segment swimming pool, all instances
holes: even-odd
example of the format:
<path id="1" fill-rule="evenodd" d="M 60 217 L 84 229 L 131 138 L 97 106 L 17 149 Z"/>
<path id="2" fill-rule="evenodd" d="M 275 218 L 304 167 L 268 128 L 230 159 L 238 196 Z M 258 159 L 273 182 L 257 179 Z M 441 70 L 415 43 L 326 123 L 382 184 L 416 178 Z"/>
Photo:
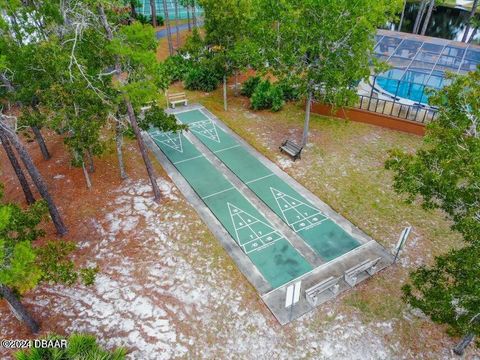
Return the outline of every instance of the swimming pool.
<path id="1" fill-rule="evenodd" d="M 475 70 L 480 63 L 480 47 L 475 45 L 460 43 L 448 40 L 426 37 L 422 37 L 410 34 L 389 32 L 381 30 L 376 37 L 375 56 L 390 65 L 390 69 L 374 76 L 374 88 L 391 96 L 408 99 L 417 103 L 427 104 L 429 97 L 427 89 L 440 89 L 449 84 L 450 80 L 445 78 L 446 72 L 462 74 Z"/>

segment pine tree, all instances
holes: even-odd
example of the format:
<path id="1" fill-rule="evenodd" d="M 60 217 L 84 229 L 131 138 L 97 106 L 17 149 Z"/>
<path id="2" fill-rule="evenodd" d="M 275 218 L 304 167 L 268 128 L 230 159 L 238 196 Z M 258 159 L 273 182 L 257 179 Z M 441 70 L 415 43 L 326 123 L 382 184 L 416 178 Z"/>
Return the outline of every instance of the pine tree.
<path id="1" fill-rule="evenodd" d="M 56 341 L 66 340 L 67 347 L 63 348 L 55 348 L 51 347 L 41 348 L 35 348 L 28 350 L 17 351 L 14 355 L 16 360 L 58 359 L 67 360 L 92 360 L 96 359 L 100 360 L 125 360 L 127 351 L 123 348 L 118 348 L 112 351 L 105 350 L 98 344 L 96 339 L 94 336 L 86 334 L 72 334 L 67 338 L 57 335 L 51 334 L 39 340 Z"/>
<path id="2" fill-rule="evenodd" d="M 38 225 L 43 221 L 48 210 L 45 201 L 38 201 L 25 210 L 12 203 L 6 203 L 2 201 L 3 193 L 0 186 L 0 297 L 4 298 L 9 304 L 16 317 L 25 323 L 33 333 L 38 332 L 39 326 L 20 301 L 22 295 L 33 289 L 41 282 L 51 282 L 72 285 L 80 279 L 86 284 L 92 284 L 97 269 L 87 268 L 77 270 L 69 256 L 75 249 L 75 245 L 69 242 L 61 241 L 43 241 L 39 243 L 38 240 L 44 236 L 44 231 L 38 229 Z"/>
<path id="3" fill-rule="evenodd" d="M 46 201 L 49 212 L 58 234 L 62 236 L 67 233 L 67 229 L 64 223 L 56 205 L 50 193 L 44 180 L 25 147 L 20 140 L 15 132 L 6 125 L 0 117 L 0 133 L 2 133 L 1 137 L 8 139 L 8 141 L 16 150 L 32 180 L 43 199 Z"/>

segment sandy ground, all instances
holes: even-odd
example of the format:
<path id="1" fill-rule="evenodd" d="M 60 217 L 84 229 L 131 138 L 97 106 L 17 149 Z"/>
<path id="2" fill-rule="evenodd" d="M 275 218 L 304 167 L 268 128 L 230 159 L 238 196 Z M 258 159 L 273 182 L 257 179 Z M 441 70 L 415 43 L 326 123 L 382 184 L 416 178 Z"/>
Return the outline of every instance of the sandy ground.
<path id="1" fill-rule="evenodd" d="M 58 285 L 44 284 L 25 295 L 23 301 L 42 325 L 41 334 L 83 332 L 95 334 L 101 344 L 109 348 L 124 346 L 129 350 L 129 359 L 377 359 L 454 359 L 450 351 L 457 339 L 449 338 L 442 326 L 435 325 L 419 313 L 411 310 L 402 302 L 400 288 L 413 268 L 431 262 L 433 256 L 460 244 L 458 236 L 449 230 L 449 223 L 440 212 L 424 212 L 418 204 L 406 205 L 392 190 L 391 175 L 382 168 L 388 149 L 396 146 L 414 151 L 421 144 L 421 138 L 367 125 L 314 117 L 309 145 L 301 162 L 294 162 L 278 154 L 278 144 L 286 137 L 296 138 L 300 135 L 303 113 L 300 105 L 290 105 L 278 114 L 248 111 L 248 99 L 229 97 L 230 112 L 222 111 L 221 94 L 220 90 L 210 94 L 186 92 L 191 100 L 201 102 L 253 145 L 344 216 L 388 248 L 394 245 L 403 226 L 412 225 L 414 230 L 400 263 L 315 311 L 284 327 L 279 326 L 272 315 L 226 253 L 158 165 L 156 173 L 165 198 L 158 204 L 153 201 L 145 171 L 135 143 L 127 140 L 125 153 L 129 180 L 120 181 L 112 143 L 102 159 L 96 159 L 96 172 L 92 175 L 93 189 L 87 191 L 80 169 L 72 168 L 61 139 L 52 134 L 47 134 L 47 142 L 53 158 L 47 161 L 42 160 L 35 143 L 28 144 L 34 159 L 50 188 L 70 230 L 66 238 L 76 242 L 79 248 L 75 255 L 78 264 L 99 265 L 100 271 L 94 285 L 68 288 Z M 0 338 L 22 338 L 31 337 L 10 312 L 4 302 L 0 302 Z M 6 185 L 6 199 L 24 204 L 24 199 L 4 154 L 0 151 L 0 181 Z M 480 352 L 472 346 L 464 358 L 479 360 Z M 52 225 L 45 223 L 48 238 L 55 238 Z M 11 354 L 0 348 L 0 358 L 9 359 Z"/>
<path id="2" fill-rule="evenodd" d="M 67 237 L 78 244 L 77 260 L 79 264 L 97 264 L 102 269 L 92 287 L 76 286 L 69 289 L 63 286 L 45 284 L 25 296 L 24 302 L 42 324 L 42 334 L 53 332 L 64 334 L 75 332 L 93 332 L 106 347 L 124 346 L 129 349 L 129 359 L 211 358 L 228 359 L 233 354 L 240 359 L 296 359 L 304 358 L 327 359 L 449 359 L 453 341 L 445 335 L 441 327 L 434 326 L 428 321 L 398 303 L 398 284 L 393 292 L 389 279 L 398 276 L 399 268 L 393 268 L 318 310 L 285 327 L 279 326 L 246 280 L 171 182 L 157 169 L 164 198 L 160 204 L 153 202 L 149 185 L 134 143 L 127 144 L 127 169 L 131 178 L 123 182 L 118 179 L 114 154 L 110 153 L 97 162 L 97 170 L 93 175 L 94 189 L 87 191 L 79 170 L 69 166 L 69 155 L 64 152 L 60 139 L 50 135 L 47 139 L 54 157 L 48 162 L 41 160 L 34 143 L 29 144 L 35 159 L 51 188 L 70 229 Z M 2 338 L 22 338 L 30 336 L 10 313 L 5 305 L 1 303 L 0 334 Z M 2 166 L 1 181 L 6 183 L 8 200 L 24 201 L 8 166 Z M 279 156 L 278 163 L 287 170 L 302 169 L 298 164 Z M 400 268 L 411 266 L 413 256 L 405 255 Z M 417 235 L 409 245 L 409 249 L 415 249 L 422 237 Z M 375 296 L 386 309 L 378 309 L 370 303 Z M 268 125 L 256 134 L 268 136 Z M 51 224 L 45 224 L 49 236 L 53 237 Z M 370 127 L 380 136 L 383 130 Z M 472 349 L 466 358 L 475 359 Z M 0 163 L 5 164 L 4 153 Z M 3 349 L 1 355 L 8 358 Z"/>

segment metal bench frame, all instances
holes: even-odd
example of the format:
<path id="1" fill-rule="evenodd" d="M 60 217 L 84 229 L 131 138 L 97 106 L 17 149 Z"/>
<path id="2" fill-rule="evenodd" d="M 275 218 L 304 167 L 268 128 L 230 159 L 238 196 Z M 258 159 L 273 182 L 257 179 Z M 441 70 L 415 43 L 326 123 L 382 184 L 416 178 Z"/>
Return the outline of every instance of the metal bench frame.
<path id="1" fill-rule="evenodd" d="M 342 277 L 334 277 L 332 276 L 311 287 L 305 291 L 306 298 L 309 303 L 313 306 L 317 306 L 317 303 L 319 295 L 327 291 L 331 291 L 333 295 L 337 294 L 339 290 L 339 284 L 338 284 Z"/>
<path id="2" fill-rule="evenodd" d="M 371 276 L 376 272 L 376 267 L 381 259 L 381 256 L 373 260 L 368 259 L 357 265 L 347 270 L 344 275 L 344 280 L 352 287 L 356 285 L 358 277 L 358 275 L 364 272 Z"/>
<path id="3" fill-rule="evenodd" d="M 293 141 L 286 139 L 279 148 L 281 152 L 284 152 L 293 157 L 293 160 L 296 161 L 297 159 L 301 159 L 301 153 L 303 149 L 303 147 L 301 147 L 296 144 Z"/>

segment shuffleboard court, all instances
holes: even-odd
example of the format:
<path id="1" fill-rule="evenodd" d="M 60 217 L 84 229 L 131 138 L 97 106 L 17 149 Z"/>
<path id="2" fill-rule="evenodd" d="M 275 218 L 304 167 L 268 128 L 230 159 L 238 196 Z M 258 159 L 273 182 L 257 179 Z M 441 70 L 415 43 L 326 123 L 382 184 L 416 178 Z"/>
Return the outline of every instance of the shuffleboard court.
<path id="1" fill-rule="evenodd" d="M 312 270 L 312 266 L 304 258 L 279 231 L 275 229 L 228 179 L 181 133 L 164 133 L 153 129 L 148 132 L 155 143 L 184 178 L 241 248 L 272 288 L 277 288 L 303 275 Z"/>
<path id="2" fill-rule="evenodd" d="M 271 171 L 248 151 L 245 146 L 221 128 L 204 112 L 200 108 L 174 114 L 181 123 L 188 124 L 191 132 L 211 151 L 275 213 L 313 249 L 326 261 L 334 259 L 362 245 L 337 224 L 318 209 L 278 176 Z"/>

